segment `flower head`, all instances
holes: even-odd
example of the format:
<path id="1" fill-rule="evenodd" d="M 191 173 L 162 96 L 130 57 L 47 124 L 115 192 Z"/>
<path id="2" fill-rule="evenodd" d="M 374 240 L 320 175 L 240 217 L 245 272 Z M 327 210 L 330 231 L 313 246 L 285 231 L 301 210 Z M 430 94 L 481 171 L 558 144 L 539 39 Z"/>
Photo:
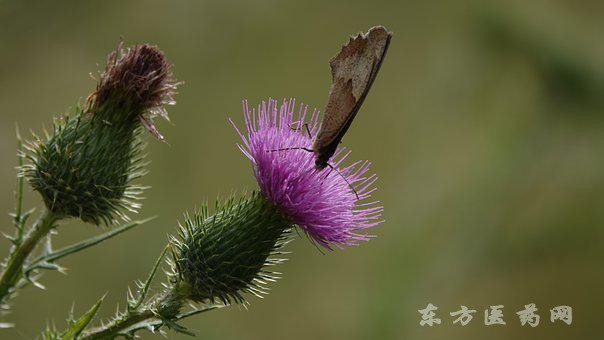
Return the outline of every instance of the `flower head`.
<path id="1" fill-rule="evenodd" d="M 251 111 L 244 100 L 243 107 L 247 134 L 243 134 L 234 126 L 244 143 L 238 147 L 252 162 L 255 176 L 262 194 L 294 223 L 304 230 L 317 243 L 327 248 L 353 245 L 362 240 L 367 240 L 372 236 L 360 231 L 381 223 L 380 217 L 383 209 L 377 201 L 360 203 L 370 197 L 375 188 L 376 175 L 367 175 L 371 163 L 359 161 L 344 167 L 340 165 L 350 153 L 340 147 L 332 159 L 330 167 L 321 170 L 315 169 L 315 155 L 308 151 L 312 146 L 312 139 L 303 125 L 308 124 L 308 130 L 313 136 L 318 129 L 318 110 L 313 110 L 310 116 L 310 121 L 306 122 L 308 106 L 299 105 L 297 116 L 295 112 L 295 99 L 284 100 L 279 108 L 276 100 L 270 99 Z"/>
<path id="2" fill-rule="evenodd" d="M 88 99 L 92 104 L 91 110 L 93 114 L 113 114 L 118 113 L 128 119 L 134 119 L 140 121 L 146 129 L 161 141 L 163 137 L 153 124 L 152 118 L 158 115 L 168 120 L 168 116 L 165 106 L 176 104 L 173 98 L 177 85 L 172 78 L 171 67 L 164 55 L 157 47 L 145 44 L 124 48 L 121 42 L 115 51 L 109 54 L 104 72 L 102 72 L 96 89 Z M 106 110 L 106 106 L 121 107 L 121 110 Z"/>
<path id="3" fill-rule="evenodd" d="M 195 301 L 220 301 L 226 304 L 234 302 L 243 304 L 245 292 L 260 297 L 268 293 L 268 284 L 279 278 L 281 273 L 271 271 L 272 267 L 286 260 L 279 256 L 286 254 L 279 250 L 289 241 L 291 225 L 286 217 L 260 193 L 254 192 L 237 200 L 233 197 L 222 204 L 218 204 L 213 215 L 208 214 L 209 209 L 206 205 L 192 215 L 187 214 L 179 229 L 179 237 L 170 238 L 175 255 L 171 261 L 173 283 L 179 282 L 185 297 Z"/>
<path id="4" fill-rule="evenodd" d="M 105 70 L 101 75 L 96 89 L 83 107 L 77 106 L 75 116 L 65 116 L 56 120 L 51 133 L 45 138 L 35 137 L 27 146 L 29 163 L 21 168 L 35 191 L 40 193 L 48 209 L 57 215 L 79 217 L 85 222 L 113 224 L 117 217 L 128 219 L 127 212 L 136 212 L 140 207 L 140 194 L 144 187 L 132 183 L 146 172 L 143 157 L 144 141 L 141 137 L 142 126 L 158 138 L 163 139 L 151 121 L 154 115 L 159 115 L 168 118 L 164 106 L 174 104 L 172 97 L 176 85 L 171 82 L 170 66 L 160 49 L 147 45 L 138 45 L 125 49 L 120 45 L 117 50 L 109 54 Z"/>

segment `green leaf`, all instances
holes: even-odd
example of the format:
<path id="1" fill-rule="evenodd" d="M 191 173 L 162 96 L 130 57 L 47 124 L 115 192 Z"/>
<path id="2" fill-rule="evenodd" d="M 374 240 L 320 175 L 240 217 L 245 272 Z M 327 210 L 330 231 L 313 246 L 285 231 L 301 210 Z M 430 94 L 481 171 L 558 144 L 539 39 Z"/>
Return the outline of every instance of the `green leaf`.
<path id="1" fill-rule="evenodd" d="M 68 320 L 68 328 L 62 335 L 62 339 L 67 340 L 76 339 L 78 335 L 82 332 L 91 321 L 97 312 L 99 308 L 105 297 L 106 296 L 102 296 L 96 304 L 92 307 L 83 315 L 79 319 L 75 320 Z"/>
<path id="2" fill-rule="evenodd" d="M 16 204 L 15 213 L 13 214 L 14 220 L 14 224 L 17 229 L 17 232 L 15 240 L 18 244 L 22 241 L 23 235 L 23 226 L 25 221 L 22 214 L 23 202 L 23 192 L 24 180 L 22 174 L 17 174 L 17 187 L 15 195 Z M 18 125 L 16 126 L 17 148 L 17 160 L 19 172 L 22 167 L 24 163 L 23 144 L 19 131 Z"/>
<path id="3" fill-rule="evenodd" d="M 132 304 L 129 304 L 129 310 L 135 310 L 141 305 L 145 298 L 149 290 L 152 281 L 167 251 L 169 246 L 166 246 L 156 261 L 154 266 L 147 279 L 145 283 L 140 287 L 138 300 Z"/>
<path id="4" fill-rule="evenodd" d="M 109 231 L 105 233 L 82 241 L 47 254 L 43 254 L 37 258 L 29 265 L 24 270 L 25 275 L 35 269 L 48 269 L 48 264 L 66 256 L 80 251 L 100 243 L 134 227 L 147 222 L 155 218 L 154 216 L 140 221 L 135 221 Z"/>

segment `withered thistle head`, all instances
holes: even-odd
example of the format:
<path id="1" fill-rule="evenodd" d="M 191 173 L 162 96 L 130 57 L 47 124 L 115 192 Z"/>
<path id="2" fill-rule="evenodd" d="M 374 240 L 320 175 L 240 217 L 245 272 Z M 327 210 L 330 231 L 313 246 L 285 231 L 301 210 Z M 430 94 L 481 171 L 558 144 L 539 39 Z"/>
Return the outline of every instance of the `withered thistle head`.
<path id="1" fill-rule="evenodd" d="M 33 188 L 40 193 L 48 209 L 59 215 L 77 217 L 87 222 L 111 224 L 117 217 L 127 218 L 126 212 L 136 212 L 141 205 L 136 202 L 143 187 L 134 185 L 132 181 L 144 174 L 142 126 L 159 139 L 163 139 L 153 124 L 152 118 L 157 115 L 167 118 L 166 105 L 174 104 L 173 96 L 177 85 L 172 81 L 171 68 L 162 52 L 154 46 L 138 45 L 125 49 L 121 45 L 109 55 L 105 69 L 100 75 L 99 83 L 83 107 L 77 107 L 75 117 L 61 117 L 55 121 L 52 133 L 43 138 L 36 137 L 29 143 L 27 156 L 30 162 L 22 168 Z"/>
<path id="2" fill-rule="evenodd" d="M 153 123 L 152 118 L 157 115 L 168 120 L 168 116 L 165 106 L 176 104 L 173 98 L 177 85 L 172 78 L 171 67 L 164 55 L 157 47 L 145 44 L 133 46 L 125 49 L 121 42 L 117 49 L 109 54 L 104 72 L 100 74 L 99 82 L 95 91 L 89 98 L 91 105 L 90 109 L 93 114 L 124 114 L 122 118 L 139 120 L 145 128 L 157 138 L 163 140 L 163 136 L 158 131 Z M 117 111 L 113 109 L 107 111 L 107 106 L 122 109 Z"/>

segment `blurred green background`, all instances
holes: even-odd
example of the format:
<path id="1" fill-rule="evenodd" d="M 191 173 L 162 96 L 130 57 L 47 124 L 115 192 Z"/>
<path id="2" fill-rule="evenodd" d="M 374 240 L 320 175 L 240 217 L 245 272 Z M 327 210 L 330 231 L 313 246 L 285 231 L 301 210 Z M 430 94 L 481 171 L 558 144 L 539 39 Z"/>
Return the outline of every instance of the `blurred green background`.
<path id="1" fill-rule="evenodd" d="M 141 182 L 150 185 L 140 217 L 158 215 L 158 219 L 61 263 L 70 269 L 68 277 L 52 272 L 42 278 L 46 291 L 28 287 L 18 298 L 10 320 L 17 322 L 17 329 L 0 331 L 0 339 L 28 339 L 36 337 L 48 322 L 61 327 L 71 306 L 80 314 L 108 291 L 101 313 L 106 318 L 114 313 L 116 304 L 124 305 L 126 287 L 146 275 L 183 212 L 217 196 L 255 187 L 249 163 L 236 148 L 237 137 L 226 120 L 229 115 L 241 123 L 240 100 L 246 97 L 253 104 L 266 97 L 293 97 L 320 108 L 326 103 L 330 75 L 327 61 L 351 34 L 381 23 L 395 34 L 380 75 L 343 143 L 354 151 L 351 159 L 370 159 L 380 179 L 376 197 L 384 203 L 386 222 L 372 231 L 379 237 L 358 247 L 322 255 L 304 238 L 291 243 L 291 261 L 278 268 L 285 275 L 264 301 L 252 297 L 249 310 L 234 306 L 185 321 L 203 339 L 396 339 L 601 339 L 604 301 L 604 51 L 604 2 L 600 1 L 296 1 L 55 1 L 37 2 L 5 0 L 0 5 L 0 209 L 8 214 L 13 208 L 16 121 L 24 134 L 50 126 L 52 116 L 66 111 L 96 86 L 89 74 L 98 71 L 121 36 L 127 44 L 148 42 L 159 45 L 174 65 L 175 77 L 185 82 L 176 98 L 179 104 L 169 110 L 173 124 L 158 123 L 170 145 L 149 139 L 150 174 Z M 58 246 L 101 232 L 97 227 L 73 221 L 59 228 Z M 516 313 L 529 303 L 536 303 L 542 320 L 538 328 L 521 327 Z M 574 308 L 573 325 L 549 322 L 549 308 L 567 304 Z M 503 303 L 506 326 L 484 326 L 484 308 Z M 441 326 L 419 327 L 419 313 L 429 302 L 437 306 Z M 453 325 L 449 314 L 463 305 L 479 311 L 468 326 Z M 28 191 L 26 204 L 40 206 L 38 195 Z M 8 216 L 1 227 L 3 232 L 12 232 Z M 2 257 L 8 252 L 8 242 L 1 240 Z M 169 332 L 169 339 L 186 338 Z"/>

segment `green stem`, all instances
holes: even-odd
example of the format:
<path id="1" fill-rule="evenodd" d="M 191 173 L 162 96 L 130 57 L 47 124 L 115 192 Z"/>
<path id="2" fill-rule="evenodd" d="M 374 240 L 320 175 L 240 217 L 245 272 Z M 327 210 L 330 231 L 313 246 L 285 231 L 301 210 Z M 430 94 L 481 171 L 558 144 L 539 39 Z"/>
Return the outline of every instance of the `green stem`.
<path id="1" fill-rule="evenodd" d="M 116 337 L 128 328 L 139 323 L 155 317 L 151 309 L 147 309 L 140 312 L 132 313 L 128 315 L 124 318 L 113 322 L 104 327 L 101 327 L 93 330 L 89 333 L 80 338 L 81 339 L 93 340 L 94 339 L 112 339 Z"/>
<path id="2" fill-rule="evenodd" d="M 11 292 L 11 288 L 15 286 L 21 278 L 23 274 L 23 267 L 24 263 L 41 239 L 49 233 L 54 228 L 54 222 L 58 221 L 58 216 L 45 209 L 39 218 L 23 240 L 22 244 L 17 245 L 10 255 L 0 279 L 0 303 L 6 302 Z"/>
<path id="3" fill-rule="evenodd" d="M 157 319 L 160 315 L 162 319 L 171 320 L 177 318 L 180 311 L 185 300 L 180 285 L 175 285 L 169 290 L 165 292 L 148 304 L 146 304 L 134 311 L 130 311 L 123 316 L 115 319 L 107 325 L 93 329 L 78 339 L 85 340 L 108 339 L 113 339 L 128 331 L 132 326 L 150 320 Z"/>

